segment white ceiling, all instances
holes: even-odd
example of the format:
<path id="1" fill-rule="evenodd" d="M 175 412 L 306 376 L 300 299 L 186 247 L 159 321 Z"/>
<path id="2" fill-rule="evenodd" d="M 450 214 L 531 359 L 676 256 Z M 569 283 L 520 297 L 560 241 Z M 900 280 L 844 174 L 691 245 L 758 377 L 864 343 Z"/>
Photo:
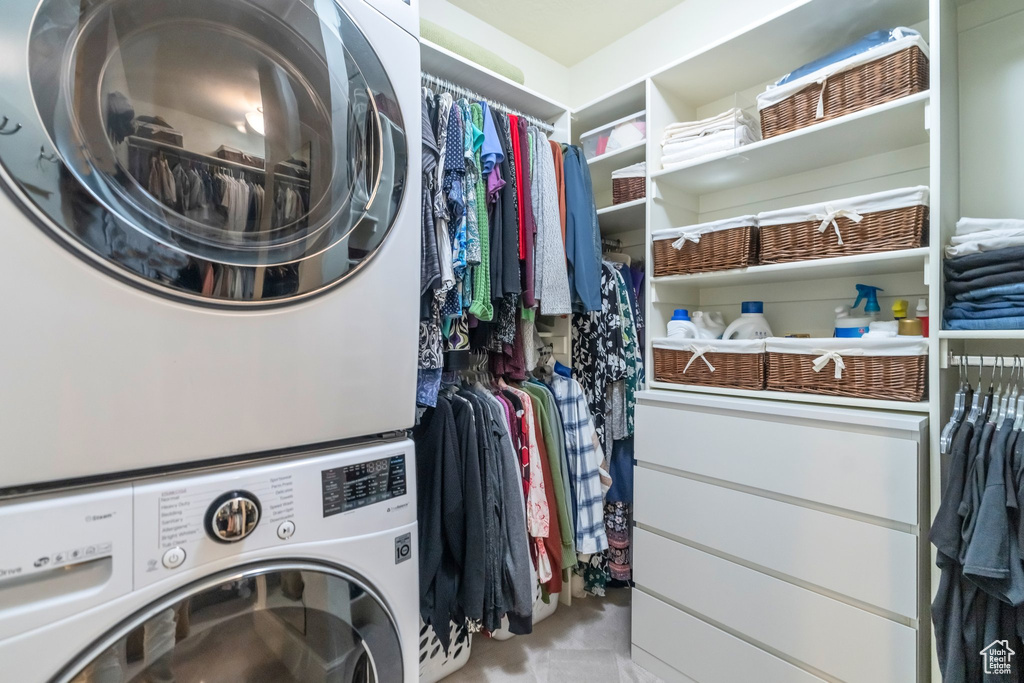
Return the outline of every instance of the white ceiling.
<path id="1" fill-rule="evenodd" d="M 450 0 L 448 1 L 520 41 L 566 66 L 572 66 L 685 0 L 515 0 L 511 2 L 499 0 Z"/>

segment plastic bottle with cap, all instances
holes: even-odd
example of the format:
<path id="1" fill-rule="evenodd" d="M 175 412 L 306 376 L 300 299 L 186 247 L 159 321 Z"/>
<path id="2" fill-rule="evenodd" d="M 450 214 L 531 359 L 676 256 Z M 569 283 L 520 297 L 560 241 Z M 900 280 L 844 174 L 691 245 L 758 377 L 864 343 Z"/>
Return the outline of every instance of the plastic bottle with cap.
<path id="1" fill-rule="evenodd" d="M 835 309 L 836 314 L 834 332 L 834 337 L 839 338 L 858 338 L 864 336 L 869 330 L 869 326 L 872 321 L 870 317 L 853 315 L 847 306 L 840 306 Z"/>
<path id="2" fill-rule="evenodd" d="M 878 287 L 862 284 L 856 284 L 858 295 L 854 304 L 851 308 L 851 313 L 858 308 L 862 300 L 866 300 L 864 311 L 865 316 L 873 320 L 877 319 L 881 310 L 877 298 L 877 292 L 885 291 Z"/>
<path id="3" fill-rule="evenodd" d="M 727 327 L 722 335 L 722 339 L 763 339 L 773 336 L 771 328 L 763 314 L 763 302 L 759 301 L 742 302 L 741 316 Z"/>
<path id="4" fill-rule="evenodd" d="M 929 319 L 927 302 L 926 298 L 919 298 L 916 310 L 916 318 L 921 321 L 922 333 L 923 337 L 928 337 L 929 333 Z"/>
<path id="5" fill-rule="evenodd" d="M 689 314 L 687 309 L 676 309 L 672 317 L 667 326 L 668 338 L 700 338 L 700 332 L 698 328 L 690 319 Z"/>

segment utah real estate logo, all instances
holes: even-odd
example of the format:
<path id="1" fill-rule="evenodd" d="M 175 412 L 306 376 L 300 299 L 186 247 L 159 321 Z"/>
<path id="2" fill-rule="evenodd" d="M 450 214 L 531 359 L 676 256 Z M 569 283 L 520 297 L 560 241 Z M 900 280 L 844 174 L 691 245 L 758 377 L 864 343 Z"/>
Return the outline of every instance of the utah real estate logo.
<path id="1" fill-rule="evenodd" d="M 1012 666 L 1011 659 L 1016 653 L 1010 648 L 1007 640 L 996 640 L 980 651 L 982 657 L 984 662 L 984 675 L 1007 675 L 1012 674 Z"/>

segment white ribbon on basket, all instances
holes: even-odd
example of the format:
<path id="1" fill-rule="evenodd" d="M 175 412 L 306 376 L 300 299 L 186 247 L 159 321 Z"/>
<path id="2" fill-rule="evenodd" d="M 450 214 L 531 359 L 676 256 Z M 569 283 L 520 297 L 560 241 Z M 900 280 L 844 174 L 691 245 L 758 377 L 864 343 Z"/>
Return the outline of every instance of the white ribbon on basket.
<path id="1" fill-rule="evenodd" d="M 693 353 L 693 355 L 684 368 L 684 374 L 686 374 L 694 362 L 699 358 L 706 364 L 710 372 L 715 372 L 715 368 L 705 356 L 705 354 L 714 350 L 711 346 L 703 346 L 691 345 L 689 350 Z"/>
<path id="2" fill-rule="evenodd" d="M 863 349 L 848 349 L 837 351 L 830 351 L 818 349 L 813 352 L 823 354 L 813 360 L 812 367 L 815 372 L 821 372 L 830 362 L 834 364 L 834 375 L 835 379 L 842 379 L 843 370 L 846 366 L 842 355 L 864 355 Z"/>
<path id="3" fill-rule="evenodd" d="M 677 250 L 681 250 L 685 245 L 687 241 L 691 241 L 695 244 L 699 244 L 701 236 L 701 233 L 697 232 L 691 232 L 689 233 L 683 233 L 678 239 L 673 242 L 671 246 Z"/>
<path id="4" fill-rule="evenodd" d="M 844 244 L 836 218 L 846 218 L 855 223 L 860 223 L 863 219 L 862 215 L 851 209 L 838 209 L 829 204 L 825 204 L 825 214 L 810 214 L 812 219 L 822 221 L 818 229 L 819 233 L 824 233 L 830 225 L 833 227 L 840 246 Z"/>

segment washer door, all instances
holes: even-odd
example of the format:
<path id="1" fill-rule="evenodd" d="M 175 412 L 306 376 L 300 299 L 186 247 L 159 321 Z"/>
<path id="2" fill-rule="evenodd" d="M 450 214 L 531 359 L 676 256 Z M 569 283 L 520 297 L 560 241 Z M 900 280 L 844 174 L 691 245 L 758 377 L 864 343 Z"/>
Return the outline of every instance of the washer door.
<path id="1" fill-rule="evenodd" d="M 0 39 L 6 64 L 0 75 L 0 161 L 13 194 L 42 225 L 99 266 L 133 283 L 191 301 L 225 305 L 264 305 L 299 299 L 327 289 L 354 273 L 384 243 L 400 207 L 408 165 L 404 125 L 390 81 L 366 37 L 335 0 L 43 0 L 39 3 L 5 3 Z"/>
<path id="2" fill-rule="evenodd" d="M 244 571 L 220 575 L 189 587 L 146 608 L 120 626 L 54 680 L 64 683 L 147 683 L 185 681 L 212 683 L 402 683 L 404 671 L 399 632 L 387 607 L 359 577 L 319 564 L 292 563 L 288 565 L 258 566 Z"/>

